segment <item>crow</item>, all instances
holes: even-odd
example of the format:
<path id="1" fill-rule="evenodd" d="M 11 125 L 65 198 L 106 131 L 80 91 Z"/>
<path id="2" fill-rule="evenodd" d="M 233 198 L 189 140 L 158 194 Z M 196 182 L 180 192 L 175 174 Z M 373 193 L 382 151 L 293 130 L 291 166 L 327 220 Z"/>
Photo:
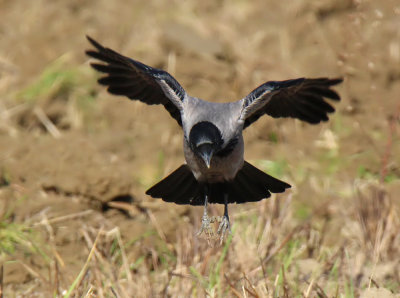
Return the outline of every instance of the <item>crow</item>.
<path id="1" fill-rule="evenodd" d="M 106 86 L 109 93 L 128 97 L 133 100 L 139 100 L 149 105 L 161 104 L 183 129 L 183 146 L 186 163 L 146 191 L 149 196 L 178 204 L 204 205 L 201 228 L 198 234 L 211 232 L 210 223 L 217 219 L 208 216 L 207 207 L 209 203 L 224 204 L 224 211 L 218 230 L 222 241 L 227 231 L 231 232 L 228 211 L 228 203 L 241 203 L 258 201 L 270 197 L 272 193 L 281 193 L 292 186 L 263 172 L 244 160 L 244 144 L 242 131 L 265 114 L 275 118 L 286 117 L 296 118 L 312 124 L 316 124 L 328 120 L 328 113 L 332 113 L 336 110 L 325 99 L 340 101 L 340 95 L 330 88 L 342 82 L 342 78 L 302 78 L 280 81 L 269 81 L 259 86 L 239 101 L 222 103 L 210 102 L 188 95 L 180 84 L 168 72 L 151 67 L 104 47 L 93 39 L 87 36 L 94 49 L 85 51 L 87 55 L 103 63 L 91 63 L 92 68 L 106 75 L 98 80 L 99 84 Z"/>

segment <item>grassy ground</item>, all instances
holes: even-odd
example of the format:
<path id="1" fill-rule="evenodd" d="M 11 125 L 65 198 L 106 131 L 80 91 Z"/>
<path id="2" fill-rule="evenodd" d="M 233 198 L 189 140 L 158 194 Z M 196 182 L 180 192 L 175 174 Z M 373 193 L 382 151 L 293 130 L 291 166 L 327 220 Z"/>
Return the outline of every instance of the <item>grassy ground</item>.
<path id="1" fill-rule="evenodd" d="M 183 1 L 52 1 L 0 1 L 0 199 L 0 288 L 5 297 L 381 297 L 398 297 L 400 292 L 400 238 L 399 234 L 400 154 L 400 7 L 397 1 L 294 1 L 289 4 L 275 1 Z M 83 51 L 89 47 L 84 34 L 89 34 L 104 44 L 150 65 L 169 70 L 191 95 L 214 101 L 237 100 L 266 80 L 278 80 L 298 77 L 343 76 L 345 80 L 337 89 L 342 98 L 329 122 L 314 127 L 289 119 L 261 119 L 245 132 L 246 159 L 270 174 L 292 184 L 290 191 L 256 203 L 229 206 L 233 232 L 221 246 L 216 238 L 195 237 L 201 221 L 202 208 L 170 204 L 145 196 L 146 189 L 183 163 L 181 130 L 161 107 L 151 107 L 108 95 L 96 82 L 97 75 L 90 68 Z M 212 215 L 221 215 L 222 206 L 211 206 Z"/>

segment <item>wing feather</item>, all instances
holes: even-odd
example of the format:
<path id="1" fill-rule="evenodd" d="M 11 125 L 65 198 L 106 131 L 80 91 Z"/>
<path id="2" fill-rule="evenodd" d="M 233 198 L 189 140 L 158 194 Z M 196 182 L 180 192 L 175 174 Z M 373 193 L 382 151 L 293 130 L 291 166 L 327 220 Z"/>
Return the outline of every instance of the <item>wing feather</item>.
<path id="1" fill-rule="evenodd" d="M 87 50 L 85 54 L 106 64 L 94 63 L 90 65 L 96 70 L 107 75 L 98 79 L 98 83 L 108 87 L 107 91 L 112 94 L 126 96 L 133 100 L 139 100 L 149 105 L 158 104 L 162 104 L 179 125 L 182 125 L 181 115 L 182 105 L 186 97 L 186 93 L 179 83 L 168 73 L 162 70 L 150 67 L 140 62 L 124 56 L 108 48 L 105 48 L 93 39 L 87 36 L 88 41 L 95 47 L 95 50 Z"/>
<path id="2" fill-rule="evenodd" d="M 284 117 L 289 117 L 296 118 L 309 123 L 316 124 L 329 119 L 328 114 L 335 111 L 334 107 L 326 101 L 326 98 L 336 101 L 340 100 L 339 94 L 330 88 L 342 82 L 341 78 L 330 79 L 326 78 L 309 79 L 301 78 L 292 80 L 267 82 L 258 87 L 254 90 L 242 100 L 242 111 L 240 119 L 244 122 L 244 129 L 263 115 L 266 114 L 275 118 Z"/>

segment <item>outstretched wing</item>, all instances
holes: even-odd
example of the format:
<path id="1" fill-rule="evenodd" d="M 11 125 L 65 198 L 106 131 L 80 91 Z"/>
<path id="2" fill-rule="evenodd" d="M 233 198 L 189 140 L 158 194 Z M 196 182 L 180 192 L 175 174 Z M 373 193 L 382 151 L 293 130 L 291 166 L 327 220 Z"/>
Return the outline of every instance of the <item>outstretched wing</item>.
<path id="1" fill-rule="evenodd" d="M 316 124 L 329 119 L 327 114 L 336 111 L 324 98 L 328 98 L 332 100 L 339 101 L 340 97 L 331 87 L 342 82 L 342 78 L 331 79 L 325 78 L 309 79 L 302 78 L 298 79 L 281 81 L 271 81 L 263 84 L 254 90 L 242 100 L 242 112 L 240 118 L 244 123 L 244 129 L 263 115 L 267 114 L 275 118 L 284 117 L 289 117 L 296 118 L 309 123 Z"/>
<path id="2" fill-rule="evenodd" d="M 123 95 L 133 100 L 139 100 L 149 105 L 158 104 L 162 104 L 179 125 L 182 125 L 180 111 L 183 109 L 182 104 L 186 96 L 186 92 L 174 78 L 168 73 L 162 70 L 156 69 L 124 56 L 108 48 L 104 47 L 88 36 L 86 37 L 96 50 L 87 50 L 86 54 L 91 57 L 99 60 L 106 64 L 91 63 L 91 66 L 98 71 L 106 74 L 108 74 L 97 81 L 102 85 L 108 86 L 107 90 L 112 94 L 119 95 Z"/>

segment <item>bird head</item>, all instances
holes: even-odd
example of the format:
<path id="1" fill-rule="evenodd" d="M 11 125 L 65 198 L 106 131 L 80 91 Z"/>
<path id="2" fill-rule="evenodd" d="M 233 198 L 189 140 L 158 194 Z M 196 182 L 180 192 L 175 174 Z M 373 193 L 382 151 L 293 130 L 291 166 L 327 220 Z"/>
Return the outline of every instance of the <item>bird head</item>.
<path id="1" fill-rule="evenodd" d="M 191 148 L 193 152 L 203 160 L 208 169 L 210 167 L 212 158 L 215 152 L 221 149 L 223 142 L 222 135 L 219 129 L 212 123 L 207 121 L 203 121 L 198 123 L 193 126 L 190 132 L 189 137 L 189 143 Z"/>

